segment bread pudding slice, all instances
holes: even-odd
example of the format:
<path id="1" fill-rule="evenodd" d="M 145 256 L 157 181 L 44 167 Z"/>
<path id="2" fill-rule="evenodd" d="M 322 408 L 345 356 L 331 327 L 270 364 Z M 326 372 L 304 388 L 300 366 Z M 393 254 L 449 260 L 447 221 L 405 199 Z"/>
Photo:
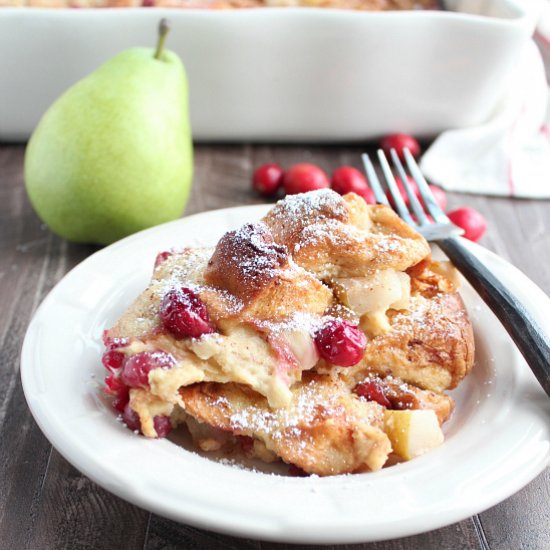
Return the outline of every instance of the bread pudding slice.
<path id="1" fill-rule="evenodd" d="M 333 278 L 366 277 L 382 269 L 403 271 L 419 263 L 430 254 L 430 248 L 425 239 L 404 222 L 390 209 L 381 205 L 370 206 L 360 197 L 353 192 L 342 197 L 329 189 L 289 196 L 276 204 L 263 220 L 270 230 L 276 243 L 287 248 L 297 264 L 323 281 Z"/>
<path id="2" fill-rule="evenodd" d="M 388 409 L 374 400 L 370 400 L 361 395 L 361 385 L 357 386 L 359 394 L 341 378 L 309 372 L 292 389 L 292 399 L 288 407 L 273 410 L 263 397 L 243 386 L 235 384 L 222 384 L 208 383 L 182 387 L 180 393 L 185 405 L 185 411 L 195 419 L 219 430 L 218 434 L 210 432 L 209 437 L 223 441 L 220 445 L 228 444 L 223 434 L 230 433 L 237 436 L 250 438 L 245 448 L 247 454 L 264 460 L 278 457 L 287 463 L 296 466 L 305 472 L 323 476 L 377 470 L 384 466 L 392 452 L 395 438 L 391 432 L 386 433 L 386 426 L 397 410 L 411 414 L 415 411 L 429 412 L 433 418 L 437 437 L 441 436 L 438 420 L 447 420 L 453 406 L 451 398 L 412 388 L 407 389 L 403 383 L 372 378 L 362 384 L 383 383 L 398 409 Z"/>
<path id="3" fill-rule="evenodd" d="M 327 189 L 289 197 L 277 203 L 263 220 L 224 234 L 215 248 L 189 249 L 160 254 L 150 284 L 104 336 L 107 349 L 102 361 L 111 372 L 105 383 L 127 425 L 149 437 L 161 437 L 179 423 L 186 423 L 200 448 L 221 448 L 229 441 L 249 441 L 248 450 L 264 460 L 280 459 L 309 473 L 329 475 L 378 469 L 395 460 L 408 460 L 443 442 L 441 425 L 450 416 L 454 402 L 442 392 L 457 385 L 473 366 L 473 333 L 463 304 L 456 292 L 455 271 L 446 264 L 431 262 L 428 243 L 385 206 L 369 206 L 354 193 L 343 197 Z"/>
<path id="4" fill-rule="evenodd" d="M 266 448 L 287 463 L 295 465 L 307 472 L 322 475 L 380 469 L 386 461 L 391 449 L 390 441 L 383 430 L 384 409 L 376 403 L 363 400 L 351 393 L 340 380 L 310 372 L 292 388 L 292 398 L 287 408 L 271 409 L 263 397 L 247 388 L 236 384 L 200 384 L 184 387 L 180 390 L 186 412 L 196 419 L 226 432 L 249 437 L 262 442 Z"/>

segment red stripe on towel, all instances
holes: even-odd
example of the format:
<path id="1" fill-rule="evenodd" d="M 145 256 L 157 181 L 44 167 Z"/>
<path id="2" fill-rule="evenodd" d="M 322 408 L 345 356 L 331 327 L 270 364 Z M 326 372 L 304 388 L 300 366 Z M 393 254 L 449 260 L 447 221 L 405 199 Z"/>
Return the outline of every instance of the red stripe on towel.
<path id="1" fill-rule="evenodd" d="M 509 149 L 508 153 L 507 174 L 508 192 L 509 196 L 515 196 L 515 185 L 513 177 L 512 158 L 512 146 L 514 143 L 514 134 L 516 133 L 518 124 L 520 119 L 524 116 L 526 111 L 526 107 L 525 103 L 523 103 L 519 113 L 515 119 L 512 125 L 509 130 L 508 139 Z"/>
<path id="2" fill-rule="evenodd" d="M 542 125 L 540 129 L 540 133 L 542 133 L 548 141 L 550 144 L 550 126 L 546 125 Z"/>
<path id="3" fill-rule="evenodd" d="M 547 48 L 550 48 L 550 39 L 540 32 L 540 31 L 536 30 L 534 34 L 534 36 L 535 40 L 541 43 L 541 45 Z"/>
<path id="4" fill-rule="evenodd" d="M 512 173 L 512 164 L 511 159 L 509 159 L 507 168 L 508 190 L 509 197 L 510 196 L 514 196 L 515 194 L 515 188 Z"/>

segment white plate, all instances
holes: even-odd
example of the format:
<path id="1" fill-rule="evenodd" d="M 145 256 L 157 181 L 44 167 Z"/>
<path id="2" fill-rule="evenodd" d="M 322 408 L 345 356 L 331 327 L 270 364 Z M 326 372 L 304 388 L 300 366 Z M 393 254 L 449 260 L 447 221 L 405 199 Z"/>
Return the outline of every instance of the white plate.
<path id="1" fill-rule="evenodd" d="M 32 320 L 23 345 L 21 367 L 24 392 L 34 417 L 49 440 L 68 461 L 101 486 L 136 505 L 181 522 L 234 535 L 279 541 L 317 543 L 347 543 L 400 537 L 438 528 L 468 517 L 505 499 L 533 479 L 550 461 L 550 403 L 496 319 L 468 286 L 462 291 L 474 322 L 477 342 L 476 369 L 453 394 L 458 406 L 446 429 L 446 443 L 426 456 L 378 472 L 325 478 L 295 478 L 252 471 L 210 460 L 166 440 L 149 440 L 135 435 L 122 425 L 101 396 L 100 384 L 104 375 L 100 362 L 102 334 L 148 282 L 156 252 L 181 245 L 213 244 L 226 231 L 263 215 L 266 205 L 215 211 L 193 216 L 141 232 L 100 251 L 77 266 L 51 291 Z M 519 271 L 479 246 L 471 245 L 472 250 L 506 283 L 518 291 L 542 326 L 548 329 L 549 298 Z"/>

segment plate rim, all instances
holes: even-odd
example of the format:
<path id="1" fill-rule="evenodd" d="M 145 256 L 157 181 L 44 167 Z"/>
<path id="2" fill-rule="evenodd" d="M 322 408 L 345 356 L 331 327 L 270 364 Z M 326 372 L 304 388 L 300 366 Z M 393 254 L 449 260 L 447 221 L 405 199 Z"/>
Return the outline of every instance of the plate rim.
<path id="1" fill-rule="evenodd" d="M 68 450 L 63 444 L 63 438 L 56 434 L 54 428 L 41 418 L 39 407 L 32 397 L 32 383 L 30 367 L 26 367 L 31 361 L 32 346 L 36 333 L 34 329 L 35 320 L 39 319 L 66 281 L 78 276 L 79 272 L 103 257 L 147 236 L 153 236 L 157 233 L 161 234 L 167 227 L 185 225 L 192 221 L 211 216 L 217 217 L 242 212 L 246 214 L 245 219 L 255 219 L 268 210 L 272 205 L 261 204 L 226 208 L 199 213 L 148 229 L 125 238 L 92 254 L 68 272 L 50 291 L 35 312 L 26 332 L 21 353 L 21 376 L 25 397 L 35 420 L 44 434 L 60 454 L 76 468 L 99 485 L 123 499 L 153 512 L 181 523 L 187 523 L 202 528 L 228 534 L 234 536 L 293 543 L 351 543 L 383 540 L 413 535 L 454 523 L 490 507 L 515 493 L 538 475 L 550 462 L 550 452 L 548 448 L 548 434 L 546 438 L 546 453 L 530 471 L 515 477 L 514 482 L 510 483 L 497 494 L 492 495 L 477 506 L 469 506 L 466 512 L 458 509 L 453 515 L 448 513 L 438 521 L 419 521 L 416 525 L 404 524 L 393 527 L 391 533 L 379 528 L 373 532 L 365 532 L 365 528 L 353 531 L 353 526 L 348 534 L 340 532 L 332 538 L 320 529 L 316 535 L 306 529 L 287 536 L 280 531 L 271 532 L 264 526 L 234 526 L 228 522 L 215 524 L 200 511 L 194 515 L 187 511 L 183 514 L 149 500 L 139 493 L 124 491 L 110 480 L 100 476 L 94 467 L 98 465 L 89 457 L 81 456 L 76 461 L 73 448 Z M 491 261 L 498 262 L 524 281 L 531 290 L 541 294 L 550 306 L 550 300 L 542 290 L 522 272 L 495 254 L 474 243 L 468 242 L 467 246 L 479 255 L 484 256 Z M 304 480 L 286 482 L 304 484 Z"/>

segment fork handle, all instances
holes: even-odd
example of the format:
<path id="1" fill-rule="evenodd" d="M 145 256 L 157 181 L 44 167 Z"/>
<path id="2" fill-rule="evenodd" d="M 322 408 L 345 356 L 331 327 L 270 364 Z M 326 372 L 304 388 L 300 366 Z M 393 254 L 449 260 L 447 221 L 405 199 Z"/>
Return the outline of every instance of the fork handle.
<path id="1" fill-rule="evenodd" d="M 511 337 L 520 351 L 546 393 L 550 396 L 550 342 L 542 329 L 529 313 L 523 303 L 505 286 L 495 276 L 482 262 L 469 251 L 459 238 L 451 238 L 435 241 L 455 266 L 469 282 L 496 315 Z"/>

